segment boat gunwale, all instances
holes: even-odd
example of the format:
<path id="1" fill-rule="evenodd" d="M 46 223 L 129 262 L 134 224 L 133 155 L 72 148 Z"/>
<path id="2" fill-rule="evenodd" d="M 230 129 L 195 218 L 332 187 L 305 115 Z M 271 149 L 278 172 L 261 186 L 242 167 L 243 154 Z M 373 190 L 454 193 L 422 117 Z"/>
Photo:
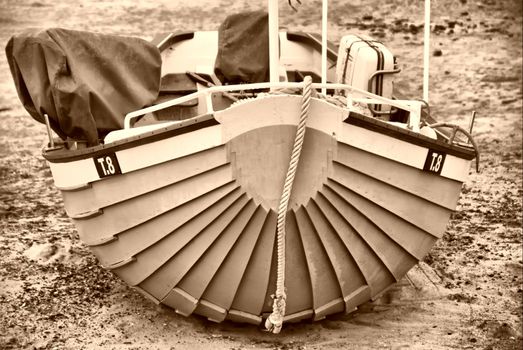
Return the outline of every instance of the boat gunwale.
<path id="1" fill-rule="evenodd" d="M 68 150 L 64 148 L 56 150 L 47 150 L 44 148 L 42 152 L 45 159 L 52 163 L 65 163 L 100 156 L 119 151 L 154 142 L 220 124 L 215 118 L 213 114 L 208 114 L 193 118 L 188 123 L 178 123 L 112 142 L 108 144 L 102 144 L 82 149 L 72 150 Z M 360 127 L 416 145 L 436 150 L 468 160 L 474 159 L 475 153 L 474 149 L 458 145 L 451 145 L 443 141 L 433 139 L 424 135 L 358 113 L 353 111 L 347 111 L 347 118 L 342 122 L 359 127 Z"/>
<path id="2" fill-rule="evenodd" d="M 476 157 L 476 153 L 472 146 L 466 147 L 454 144 L 450 144 L 436 139 L 436 140 L 422 134 L 376 119 L 363 115 L 353 111 L 350 111 L 348 117 L 342 122 L 349 124 L 392 137 L 412 144 L 442 152 L 467 160 L 472 160 Z"/>
<path id="3" fill-rule="evenodd" d="M 204 114 L 178 123 L 133 136 L 129 137 L 106 144 L 101 144 L 85 148 L 73 150 L 69 150 L 64 147 L 57 149 L 49 149 L 45 147 L 42 151 L 43 158 L 52 163 L 65 163 L 104 155 L 146 144 L 162 140 L 212 126 L 219 125 L 219 122 L 214 118 L 214 114 Z"/>

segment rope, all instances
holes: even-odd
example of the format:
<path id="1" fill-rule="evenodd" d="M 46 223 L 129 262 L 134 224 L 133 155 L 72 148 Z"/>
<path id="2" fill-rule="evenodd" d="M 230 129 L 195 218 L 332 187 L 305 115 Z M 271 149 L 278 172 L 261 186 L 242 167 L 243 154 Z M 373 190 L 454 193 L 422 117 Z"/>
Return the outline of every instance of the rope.
<path id="1" fill-rule="evenodd" d="M 457 131 L 462 132 L 468 139 L 472 145 L 475 151 L 476 155 L 476 172 L 479 173 L 481 168 L 479 167 L 480 161 L 480 153 L 479 148 L 477 144 L 472 136 L 469 131 L 456 124 L 447 122 L 440 122 L 432 124 L 426 124 L 435 130 L 439 127 L 449 127 L 453 129 L 451 136 L 447 138 L 447 142 L 451 145 L 453 144 Z"/>
<path id="2" fill-rule="evenodd" d="M 273 311 L 266 321 L 265 326 L 268 331 L 276 334 L 280 332 L 282 328 L 286 305 L 285 278 L 285 232 L 286 214 L 294 180 L 303 144 L 306 128 L 306 122 L 308 117 L 312 90 L 312 77 L 306 76 L 304 80 L 304 85 L 302 97 L 301 113 L 288 169 L 278 210 L 277 227 L 277 281 L 273 304 Z"/>

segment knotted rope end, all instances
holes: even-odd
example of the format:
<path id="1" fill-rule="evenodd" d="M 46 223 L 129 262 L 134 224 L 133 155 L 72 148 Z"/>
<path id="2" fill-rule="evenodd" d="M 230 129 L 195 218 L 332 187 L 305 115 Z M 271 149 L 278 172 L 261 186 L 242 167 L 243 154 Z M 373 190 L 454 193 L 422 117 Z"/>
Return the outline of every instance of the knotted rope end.
<path id="1" fill-rule="evenodd" d="M 274 334 L 279 334 L 282 328 L 285 313 L 286 303 L 286 296 L 284 292 L 283 294 L 276 296 L 272 296 L 274 300 L 273 301 L 273 311 L 265 321 L 265 326 L 266 330 Z"/>

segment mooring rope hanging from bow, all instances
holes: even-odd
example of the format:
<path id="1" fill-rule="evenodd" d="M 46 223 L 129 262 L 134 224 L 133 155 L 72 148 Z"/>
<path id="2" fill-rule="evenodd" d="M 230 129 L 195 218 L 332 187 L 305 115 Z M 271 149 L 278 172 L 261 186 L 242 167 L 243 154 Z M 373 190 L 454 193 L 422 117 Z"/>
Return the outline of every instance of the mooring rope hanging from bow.
<path id="1" fill-rule="evenodd" d="M 268 331 L 276 334 L 281 331 L 285 314 L 286 302 L 285 279 L 285 234 L 286 214 L 294 180 L 303 144 L 306 128 L 306 124 L 309 113 L 310 102 L 312 93 L 312 77 L 306 76 L 304 80 L 304 85 L 302 97 L 301 113 L 295 137 L 294 143 L 282 193 L 278 210 L 277 227 L 277 281 L 273 304 L 273 311 L 266 321 L 265 326 Z"/>

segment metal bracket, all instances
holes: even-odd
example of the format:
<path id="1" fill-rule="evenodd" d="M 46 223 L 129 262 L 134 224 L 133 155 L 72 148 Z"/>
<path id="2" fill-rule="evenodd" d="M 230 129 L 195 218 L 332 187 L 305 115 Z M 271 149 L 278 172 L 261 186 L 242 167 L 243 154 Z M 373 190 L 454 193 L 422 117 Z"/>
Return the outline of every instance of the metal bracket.
<path id="1" fill-rule="evenodd" d="M 397 67 L 392 70 L 379 70 L 373 73 L 369 79 L 368 84 L 368 91 L 371 92 L 372 88 L 372 84 L 374 79 L 381 75 L 390 74 L 395 74 L 400 72 L 401 70 L 402 69 Z M 370 110 L 373 115 L 389 115 L 393 114 L 397 112 L 397 108 L 391 108 L 391 110 L 389 111 L 377 111 L 372 105 L 368 105 L 369 110 Z"/>

